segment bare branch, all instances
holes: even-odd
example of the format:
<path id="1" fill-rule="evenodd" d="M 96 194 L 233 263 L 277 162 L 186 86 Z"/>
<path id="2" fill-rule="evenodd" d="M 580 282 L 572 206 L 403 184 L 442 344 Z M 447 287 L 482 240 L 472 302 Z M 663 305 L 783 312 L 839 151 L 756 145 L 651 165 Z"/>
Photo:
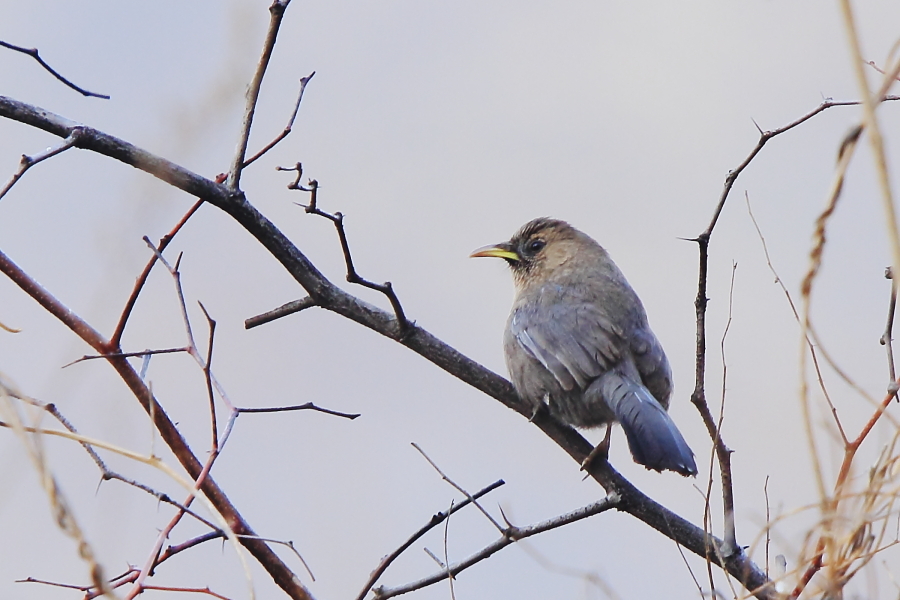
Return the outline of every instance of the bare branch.
<path id="1" fill-rule="evenodd" d="M 299 300 L 291 301 L 277 308 L 245 320 L 245 329 L 250 329 L 258 326 L 317 305 L 314 299 L 308 296 Z"/>
<path id="2" fill-rule="evenodd" d="M 776 282 L 781 288 L 796 320 L 800 324 L 800 315 L 791 295 L 775 268 L 770 257 L 766 241 L 752 211 L 749 199 L 749 195 L 745 193 L 745 201 L 748 209 L 748 213 L 760 240 L 767 265 L 774 277 Z M 844 444 L 849 441 L 827 388 L 824 379 L 819 363 L 817 350 L 812 338 L 807 338 L 806 342 L 811 356 L 819 385 L 825 399 L 830 408 L 836 426 Z M 832 366 L 850 385 L 855 386 L 849 378 L 844 376 L 843 371 L 836 366 L 832 361 L 828 361 Z"/>
<path id="3" fill-rule="evenodd" d="M 61 82 L 70 88 L 78 92 L 87 97 L 95 97 L 103 99 L 110 99 L 110 96 L 88 91 L 76 85 L 64 77 L 43 60 L 40 56 L 37 48 L 30 49 L 17 46 L 0 40 L 0 46 L 28 55 L 35 59 L 41 66 Z"/>
<path id="4" fill-rule="evenodd" d="M 169 496 L 133 479 L 125 477 L 109 468 L 89 442 L 79 441 L 79 443 L 101 471 L 102 481 L 117 480 L 143 491 L 155 497 L 158 501 L 169 504 L 185 512 L 213 530 L 220 531 L 218 527 L 206 519 L 174 500 Z M 71 433 L 78 434 L 77 430 L 71 423 L 57 408 L 54 403 L 46 404 L 29 397 L 17 397 L 22 401 L 45 410 Z"/>
<path id="5" fill-rule="evenodd" d="M 82 132 L 82 128 L 76 127 L 72 131 L 64 140 L 55 146 L 48 148 L 42 152 L 32 156 L 22 155 L 18 169 L 4 187 L 0 191 L 0 199 L 2 199 L 8 192 L 19 180 L 29 168 L 43 161 L 59 154 L 67 150 L 75 145 Z M 0 44 L 4 44 L 1 40 Z"/>
<path id="6" fill-rule="evenodd" d="M 297 189 L 310 192 L 310 203 L 306 205 L 299 204 L 306 212 L 320 216 L 332 221 L 337 231 L 347 270 L 346 281 L 383 293 L 389 300 L 396 316 L 398 330 L 397 335 L 400 339 L 409 332 L 410 324 L 405 315 L 399 300 L 394 291 L 390 280 L 380 285 L 360 277 L 354 266 L 343 222 L 344 216 L 339 211 L 332 215 L 319 209 L 316 204 L 318 185 L 317 180 L 310 180 L 308 189 L 298 185 L 298 181 L 302 175 L 302 164 L 298 162 L 295 168 L 277 168 L 283 171 L 297 170 L 298 174 L 293 186 Z"/>
<path id="7" fill-rule="evenodd" d="M 137 279 L 131 294 L 128 299 L 110 341 L 114 347 L 119 348 L 124 330 L 139 295 L 157 259 L 155 253 Z M 157 246 L 160 253 L 164 251 L 174 237 L 202 205 L 205 202 L 201 199 L 196 202 L 173 228 L 170 232 L 161 238 Z M 217 183 L 223 183 L 225 176 L 221 175 L 216 179 Z"/>
<path id="8" fill-rule="evenodd" d="M 305 89 L 308 83 L 315 74 L 315 70 L 309 75 L 300 79 L 300 90 L 291 116 L 283 131 L 279 135 L 253 156 L 244 162 L 243 168 L 245 168 L 260 158 L 289 135 L 292 131 L 292 127 L 298 113 Z"/>
<path id="9" fill-rule="evenodd" d="M 441 512 L 434 514 L 429 522 L 413 534 L 399 547 L 383 559 L 371 574 L 356 600 L 362 600 L 390 565 L 405 551 L 428 532 L 446 519 L 452 514 L 460 510 L 473 501 L 466 499 L 454 505 L 446 512 Z M 493 483 L 472 495 L 472 499 L 478 499 L 506 483 L 502 479 Z"/>
<path id="10" fill-rule="evenodd" d="M 215 334 L 216 321 L 212 319 L 204 305 L 198 301 L 198 303 L 206 318 L 209 327 L 208 348 L 207 358 L 203 367 L 204 377 L 206 384 L 210 409 L 211 427 L 211 453 L 218 453 L 220 449 L 215 406 L 215 400 L 211 370 L 212 358 Z"/>
<path id="11" fill-rule="evenodd" d="M 236 408 L 236 413 L 266 413 L 285 412 L 303 410 L 311 410 L 349 419 L 353 420 L 362 415 L 358 413 L 345 413 L 320 407 L 311 402 L 300 405 L 278 407 L 252 408 Z"/>
<path id="12" fill-rule="evenodd" d="M 477 501 L 475 498 L 464 489 L 449 478 L 421 448 L 417 443 L 413 442 L 411 444 L 437 472 L 441 477 L 445 481 L 462 494 L 477 507 L 498 531 L 503 534 L 506 532 L 506 528 L 502 527 Z"/>
<path id="13" fill-rule="evenodd" d="M 160 586 L 146 585 L 142 587 L 145 590 L 168 591 L 184 593 L 197 593 L 209 595 L 220 600 L 231 600 L 227 597 L 209 590 L 209 587 L 199 588 L 180 587 L 168 586 Z"/>
<path id="14" fill-rule="evenodd" d="M 169 348 L 152 350 L 148 349 L 143 351 L 131 352 L 112 352 L 107 354 L 97 355 L 85 355 L 78 359 L 64 365 L 60 368 L 66 368 L 82 362 L 103 358 L 116 357 L 128 358 L 131 357 L 144 357 L 161 354 L 188 352 L 191 350 L 187 347 L 179 347 L 175 348 Z"/>
<path id="15" fill-rule="evenodd" d="M 270 22 L 259 63 L 246 93 L 246 105 L 238 142 L 227 181 L 227 187 L 236 193 L 240 187 L 240 179 L 243 167 L 254 115 L 262 82 L 272 54 L 283 17 L 290 0 L 274 0 L 269 8 L 270 16 Z"/>
<path id="16" fill-rule="evenodd" d="M 448 575 L 455 576 L 464 570 L 491 556 L 498 551 L 519 540 L 587 518 L 614 508 L 619 508 L 620 499 L 615 495 L 609 495 L 601 500 L 572 512 L 523 528 L 511 527 L 507 533 L 491 544 L 462 561 L 453 565 L 448 565 L 446 569 L 427 577 L 414 582 L 393 588 L 378 587 L 373 590 L 375 599 L 382 600 L 420 589 L 444 580 Z"/>

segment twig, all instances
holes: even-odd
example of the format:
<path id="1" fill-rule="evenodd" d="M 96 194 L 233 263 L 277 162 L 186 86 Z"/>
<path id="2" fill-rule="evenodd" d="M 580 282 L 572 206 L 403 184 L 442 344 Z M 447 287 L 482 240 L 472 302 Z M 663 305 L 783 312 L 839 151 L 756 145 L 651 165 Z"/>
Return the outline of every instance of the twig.
<path id="1" fill-rule="evenodd" d="M 127 301 L 110 341 L 114 347 L 119 348 L 124 329 L 136 303 L 138 297 L 157 259 L 155 252 L 137 279 L 134 287 Z M 160 253 L 164 251 L 174 237 L 202 205 L 205 202 L 201 199 L 195 203 L 172 229 L 160 241 L 156 247 Z M 224 175 L 220 175 L 216 180 L 219 184 L 225 179 Z"/>
<path id="2" fill-rule="evenodd" d="M 346 413 L 320 407 L 311 402 L 300 405 L 271 407 L 235 408 L 236 413 L 268 413 L 283 412 L 303 410 L 311 410 L 352 420 L 357 418 L 362 415 L 359 413 Z"/>
<path id="3" fill-rule="evenodd" d="M 158 501 L 169 504 L 185 512 L 213 530 L 220 530 L 217 526 L 185 506 L 172 499 L 168 494 L 161 492 L 135 480 L 128 478 L 109 468 L 108 466 L 90 444 L 84 441 L 79 441 L 79 443 L 97 466 L 101 473 L 101 481 L 117 480 L 143 491 L 155 497 Z M 23 396 L 17 396 L 18 399 L 44 410 L 52 416 L 71 433 L 78 434 L 77 430 L 71 423 L 58 409 L 53 403 L 46 404 L 34 399 Z"/>
<path id="4" fill-rule="evenodd" d="M 157 539 L 143 567 L 138 574 L 134 581 L 134 585 L 126 596 L 126 600 L 131 600 L 141 593 L 145 588 L 144 582 L 152 573 L 159 560 L 163 545 L 165 541 L 184 515 L 184 511 L 178 511 L 158 534 Z M 208 474 L 218 455 L 217 449 L 210 453 L 202 470 L 196 479 L 193 488 L 183 503 L 185 507 L 190 507 Z M 227 535 L 227 532 L 219 528 L 223 535 Z M 248 579 L 251 574 L 247 573 Z"/>
<path id="5" fill-rule="evenodd" d="M 120 357 L 124 358 L 135 357 L 145 357 L 153 355 L 174 353 L 189 352 L 189 347 L 177 347 L 177 348 L 155 349 L 157 350 L 148 349 L 143 351 L 131 352 L 113 352 L 105 354 L 91 355 L 85 355 L 64 365 L 60 368 L 66 368 L 85 361 L 100 359 L 106 359 L 112 357 Z"/>
<path id="6" fill-rule="evenodd" d="M 30 49 L 14 45 L 0 40 L 0 46 L 28 55 L 35 59 L 41 66 L 61 82 L 72 89 L 87 97 L 94 97 L 104 99 L 110 99 L 110 96 L 88 91 L 76 85 L 64 77 L 50 66 L 39 56 L 39 52 L 37 48 Z"/>
<path id="7" fill-rule="evenodd" d="M 449 478 L 421 448 L 417 443 L 411 441 L 411 444 L 425 459 L 435 470 L 441 477 L 445 481 L 462 494 L 473 503 L 500 533 L 505 533 L 508 529 L 503 527 L 479 504 L 475 498 L 464 489 Z"/>
<path id="8" fill-rule="evenodd" d="M 825 514 L 825 521 L 829 520 L 836 511 L 838 504 L 843 497 L 842 492 L 850 473 L 853 461 L 859 448 L 886 410 L 895 396 L 895 392 L 888 392 L 875 412 L 861 430 L 858 436 L 847 444 L 844 451 L 844 457 L 834 487 L 834 494 L 823 510 Z M 820 538 L 813 558 L 789 598 L 798 598 L 814 575 L 820 570 L 823 564 L 828 533 L 824 533 Z M 900 386 L 900 381 L 895 382 Z"/>
<path id="9" fill-rule="evenodd" d="M 372 572 L 361 592 L 357 595 L 356 600 L 362 600 L 394 560 L 428 532 L 446 519 L 453 513 L 460 510 L 472 502 L 467 498 L 451 507 L 447 513 L 439 512 L 432 516 L 431 520 L 408 538 L 401 546 L 385 557 Z M 502 478 L 472 495 L 473 499 L 478 499 L 497 488 L 505 484 Z"/>
<path id="10" fill-rule="evenodd" d="M 302 175 L 302 165 L 298 162 L 294 168 L 286 168 L 278 167 L 278 170 L 286 171 L 297 170 L 297 179 L 294 183 L 296 189 L 310 192 L 310 201 L 308 205 L 298 204 L 308 213 L 320 216 L 332 221 L 337 231 L 347 270 L 346 281 L 383 293 L 388 298 L 394 311 L 397 322 L 397 336 L 400 340 L 410 332 L 411 326 L 405 315 L 399 299 L 393 289 L 390 280 L 380 285 L 360 277 L 355 269 L 343 223 L 344 215 L 338 211 L 332 215 L 319 209 L 316 202 L 318 185 L 317 180 L 310 180 L 306 189 L 297 183 Z"/>
<path id="11" fill-rule="evenodd" d="M 580 520 L 620 506 L 620 498 L 614 495 L 608 496 L 599 501 L 569 513 L 526 527 L 513 527 L 508 530 L 508 534 L 502 535 L 499 539 L 467 558 L 436 573 L 417 581 L 393 588 L 378 587 L 373 590 L 376 600 L 382 600 L 420 589 L 444 580 L 449 574 L 455 576 L 464 570 L 474 565 L 515 542 Z"/>
<path id="12" fill-rule="evenodd" d="M 220 451 L 215 404 L 215 399 L 213 387 L 211 370 L 212 358 L 215 335 L 216 321 L 212 319 L 204 305 L 200 301 L 198 303 L 207 321 L 209 329 L 208 346 L 208 351 L 205 363 L 203 367 L 204 377 L 207 389 L 210 410 L 211 426 L 211 453 L 216 454 Z"/>
<path id="13" fill-rule="evenodd" d="M 730 479 L 732 474 L 731 460 L 731 452 L 725 454 L 725 463 L 720 470 L 724 478 L 726 473 L 730 480 L 722 481 L 723 497 L 723 532 L 724 544 L 719 548 L 714 548 L 714 550 L 726 556 L 738 550 L 734 512 L 734 506 L 733 483 Z M 737 263 L 733 263 L 728 302 L 728 318 L 720 342 L 720 349 L 722 360 L 722 381 L 720 409 L 716 426 L 717 435 L 721 436 L 725 410 L 727 373 L 727 365 L 725 349 L 725 344 L 732 321 L 733 299 L 734 287 Z M 738 596 L 730 578 L 725 576 L 734 598 Z M 706 494 L 711 494 L 711 483 L 712 479 L 710 476 L 710 488 Z M 714 458 L 711 453 L 710 464 Z M 715 588 L 711 586 L 711 591 L 715 592 Z M 712 471 L 712 463 L 709 470 Z"/>
<path id="14" fill-rule="evenodd" d="M 245 320 L 245 329 L 250 329 L 258 326 L 317 305 L 315 301 L 309 296 L 301 299 L 289 302 L 277 308 Z"/>
<path id="15" fill-rule="evenodd" d="M 801 401 L 810 451 L 820 496 L 824 523 L 826 527 L 834 520 L 857 451 L 885 410 L 896 393 L 890 391 L 856 438 L 845 443 L 844 456 L 831 496 L 827 495 L 814 437 L 805 373 L 806 352 L 802 351 L 800 357 L 801 387 Z M 810 323 L 810 308 L 813 284 L 820 269 L 826 238 L 825 234 L 827 221 L 834 211 L 842 189 L 846 172 L 864 126 L 858 126 L 845 137 L 840 149 L 836 171 L 829 194 L 829 199 L 826 207 L 817 219 L 813 246 L 810 252 L 810 265 L 801 287 L 802 297 L 801 339 L 807 340 Z M 821 569 L 831 536 L 827 531 L 820 536 L 812 559 L 791 593 L 790 598 L 798 598 L 814 575 Z"/>
<path id="16" fill-rule="evenodd" d="M 450 596 L 451 600 L 456 600 L 455 593 L 454 582 L 455 576 L 449 571 L 450 559 L 449 561 L 448 539 L 449 535 L 450 514 L 452 516 L 453 500 L 451 500 L 450 510 L 448 510 L 447 517 L 444 522 L 443 543 L 444 562 L 447 567 L 447 578 L 449 586 Z"/>
<path id="17" fill-rule="evenodd" d="M 887 319 L 885 330 L 879 342 L 886 347 L 890 386 L 889 389 L 897 393 L 896 382 L 897 377 L 896 375 L 892 344 L 893 342 L 892 331 L 895 314 L 897 295 L 897 286 L 896 281 L 893 276 L 893 271 L 889 266 L 885 271 L 885 277 L 891 281 L 891 289 Z"/>
<path id="18" fill-rule="evenodd" d="M 293 124 L 297 116 L 306 86 L 315 74 L 315 70 L 309 75 L 300 79 L 300 90 L 291 116 L 283 131 L 273 140 L 253 156 L 243 163 L 243 168 L 247 167 L 265 154 L 291 133 Z"/>
<path id="19" fill-rule="evenodd" d="M 724 543 L 720 549 L 710 547 L 710 553 L 719 552 L 726 556 L 738 549 L 735 532 L 734 503 L 731 481 L 722 481 L 724 521 L 723 525 L 724 535 Z M 732 323 L 733 295 L 737 264 L 733 262 L 728 302 L 728 314 L 725 327 L 720 342 L 720 350 L 722 361 L 722 380 L 720 409 L 716 425 L 716 433 L 720 436 L 723 423 L 727 384 L 727 365 L 725 349 L 725 342 Z M 712 532 L 712 522 L 710 500 L 713 483 L 713 468 L 716 457 L 716 447 L 718 440 L 714 440 L 709 459 L 709 473 L 706 490 L 704 494 L 704 513 L 703 520 L 705 528 Z M 715 591 L 716 587 L 713 572 L 711 568 L 712 562 L 708 555 L 706 563 L 710 590 Z M 731 474 L 730 451 L 727 455 L 727 468 L 723 468 L 721 472 Z M 726 577 L 727 583 L 731 586 L 731 580 Z"/>
<path id="20" fill-rule="evenodd" d="M 8 182 L 0 191 L 0 199 L 2 199 L 14 185 L 18 182 L 28 169 L 37 164 L 61 153 L 76 145 L 83 132 L 81 127 L 75 127 L 65 139 L 55 146 L 50 147 L 40 153 L 30 156 L 23 154 L 20 160 L 19 167 Z M 4 45 L 1 40 L 0 45 Z"/>
<path id="21" fill-rule="evenodd" d="M 16 334 L 14 333 L 19 333 L 23 330 L 16 328 L 15 328 L 8 326 L 1 322 L 0 323 L 0 330 L 7 331 L 5 332 Z"/>
<path id="22" fill-rule="evenodd" d="M 259 63 L 246 93 L 246 104 L 238 142 L 226 183 L 228 188 L 235 193 L 239 190 L 241 174 L 244 166 L 246 152 L 253 120 L 262 82 L 268 66 L 275 44 L 284 13 L 291 0 L 274 0 L 269 8 L 270 16 L 270 21 Z"/>
<path id="23" fill-rule="evenodd" d="M 204 372 L 204 376 L 208 378 L 229 410 L 233 411 L 234 407 L 225 390 L 211 372 L 207 372 L 208 362 L 203 358 L 195 341 L 185 299 L 183 288 L 181 283 L 179 267 L 182 256 L 179 256 L 174 266 L 170 264 L 162 255 L 161 251 L 154 246 L 147 236 L 142 239 L 155 254 L 157 258 L 169 272 L 173 280 L 181 311 L 187 339 L 187 352 Z"/>
<path id="24" fill-rule="evenodd" d="M 24 579 L 15 580 L 16 583 L 34 583 L 56 587 L 78 590 L 86 592 L 94 587 L 92 586 L 83 586 L 72 584 L 68 584 L 39 579 L 31 577 L 28 577 Z"/>
<path id="25" fill-rule="evenodd" d="M 142 587 L 145 590 L 168 591 L 186 593 L 199 593 L 209 595 L 221 600 L 229 600 L 229 598 L 220 594 L 214 592 L 209 589 L 209 587 L 201 588 L 174 587 L 168 586 L 155 586 L 147 585 Z"/>
<path id="26" fill-rule="evenodd" d="M 776 282 L 781 288 L 791 309 L 793 315 L 798 324 L 800 324 L 800 315 L 789 291 L 775 268 L 768 251 L 768 247 L 765 238 L 753 213 L 748 194 L 745 191 L 745 200 L 749 215 L 760 240 L 767 265 L 774 277 Z M 832 401 L 819 364 L 817 348 L 813 337 L 807 339 L 807 344 L 816 374 L 820 389 L 830 409 L 833 419 L 844 444 L 846 444 L 848 440 L 836 408 Z M 851 386 L 858 389 L 854 382 L 831 360 L 829 355 L 823 351 L 825 347 L 821 347 L 827 361 L 838 374 Z"/>
<path id="27" fill-rule="evenodd" d="M 723 492 L 724 518 L 724 538 L 725 544 L 722 551 L 728 553 L 736 550 L 738 546 L 736 538 L 734 508 L 733 484 L 731 480 L 722 482 Z M 737 263 L 733 263 L 732 277 L 729 292 L 727 323 L 720 342 L 720 348 L 723 364 L 720 412 L 717 423 L 717 435 L 721 436 L 724 414 L 726 394 L 727 366 L 725 355 L 725 343 L 732 321 L 733 298 L 734 286 Z M 730 478 L 732 471 L 729 451 L 726 455 L 726 463 L 721 471 Z"/>

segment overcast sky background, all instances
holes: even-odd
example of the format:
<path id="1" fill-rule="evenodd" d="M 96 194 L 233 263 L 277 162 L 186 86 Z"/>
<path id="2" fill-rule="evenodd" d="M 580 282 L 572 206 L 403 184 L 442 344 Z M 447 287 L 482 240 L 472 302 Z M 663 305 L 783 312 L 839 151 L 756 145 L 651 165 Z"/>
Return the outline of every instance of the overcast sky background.
<path id="1" fill-rule="evenodd" d="M 409 317 L 471 358 L 505 375 L 500 341 L 513 290 L 503 261 L 468 260 L 473 248 L 506 239 L 524 222 L 544 214 L 566 219 L 604 244 L 639 293 L 673 366 L 676 382 L 671 414 L 697 454 L 702 473 L 695 481 L 646 471 L 631 461 L 621 430 L 615 433 L 610 461 L 650 496 L 697 524 L 702 518 L 711 443 L 692 405 L 697 248 L 688 241 L 707 226 L 727 172 L 744 161 L 762 129 L 776 129 L 813 109 L 825 98 L 859 98 L 837 4 L 815 0 L 732 2 L 462 2 L 294 2 L 288 10 L 262 93 L 250 149 L 259 148 L 284 128 L 302 77 L 315 70 L 291 136 L 242 177 L 249 201 L 275 222 L 333 281 L 343 282 L 343 263 L 333 226 L 293 205 L 308 198 L 284 188 L 292 177 L 273 168 L 302 161 L 307 175 L 320 181 L 320 207 L 343 213 L 357 267 L 369 279 L 392 281 Z M 294 541 L 317 577 L 313 584 L 290 553 L 278 550 L 320 600 L 354 597 L 379 559 L 458 496 L 409 445 L 415 441 L 457 482 L 472 492 L 502 477 L 506 482 L 484 504 L 523 526 L 597 501 L 604 492 L 533 425 L 398 345 L 327 312 L 314 309 L 247 332 L 242 321 L 304 294 L 252 238 L 212 206 L 204 206 L 166 253 L 184 252 L 182 277 L 198 339 L 206 340 L 198 299 L 218 322 L 214 372 L 240 407 L 312 402 L 363 416 L 352 422 L 317 414 L 243 415 L 214 470 L 214 476 L 260 535 Z M 817 501 L 798 403 L 798 326 L 768 267 L 744 200 L 746 192 L 780 277 L 798 300 L 815 219 L 824 206 L 840 141 L 862 112 L 854 107 L 832 109 L 772 141 L 738 180 L 711 243 L 708 389 L 716 411 L 722 387 L 721 336 L 726 327 L 732 264 L 737 263 L 727 352 L 726 443 L 733 449 L 739 542 L 750 546 L 765 526 L 765 481 L 773 515 L 792 515 L 774 527 L 771 554 L 784 553 L 793 569 L 815 512 L 798 510 Z M 81 86 L 112 96 L 107 102 L 68 91 L 23 54 L 0 51 L 0 92 L 128 140 L 210 178 L 229 168 L 247 86 L 268 21 L 267 1 L 132 2 L 37 0 L 0 5 L 0 40 L 38 49 L 49 63 Z M 194 200 L 129 167 L 86 151 L 70 151 L 32 169 L 0 203 L 0 248 L 71 308 L 108 336 L 149 253 L 141 238 L 160 239 Z M 602 598 L 586 575 L 598 576 L 619 598 L 699 597 L 676 545 L 627 515 L 608 513 L 526 541 L 461 574 L 456 598 Z M 812 312 L 824 346 L 860 386 L 879 399 L 888 383 L 882 336 L 889 291 L 882 269 L 890 262 L 879 195 L 865 143 L 856 156 L 830 235 Z M 168 457 L 136 402 L 108 367 L 96 361 L 60 369 L 90 349 L 4 278 L 0 278 L 0 321 L 24 331 L 0 336 L 0 371 L 25 393 L 56 405 L 85 435 Z M 88 577 L 72 543 L 59 532 L 19 440 L 0 433 L 0 596 L 7 598 L 78 598 L 78 592 L 13 582 L 26 577 L 84 584 Z M 140 492 L 112 481 L 97 487 L 98 473 L 85 455 L 70 442 L 47 440 L 48 460 L 109 575 L 142 563 L 172 511 Z M 154 357 L 148 374 L 155 392 L 201 458 L 210 441 L 203 375 L 186 355 Z M 184 333 L 171 279 L 155 270 L 122 341 L 129 351 L 183 345 Z M 235 599 L 248 595 L 233 549 L 213 542 L 164 565 L 153 584 L 210 588 Z M 865 59 L 883 65 L 900 32 L 900 3 L 872 0 L 855 6 Z M 58 140 L 18 123 L 0 122 L 0 181 L 14 173 L 20 155 L 36 153 Z M 449 523 L 449 557 L 457 561 L 498 537 L 477 511 L 463 511 Z M 438 568 L 420 547 L 443 553 L 439 530 L 412 549 L 382 579 L 390 587 L 431 573 Z M 829 370 L 825 377 L 849 432 L 856 432 L 872 410 Z M 899 569 L 896 551 L 852 588 L 867 598 L 897 597 L 887 571 Z M 111 457 L 114 467 L 181 498 L 181 490 L 148 469 Z M 892 177 L 900 104 L 881 108 Z M 858 465 L 867 467 L 893 432 L 887 426 L 875 430 Z M 822 426 L 819 434 L 831 480 L 842 452 Z M 260 598 L 278 595 L 265 573 L 253 568 Z M 446 584 L 417 592 L 418 599 L 449 598 Z M 176 530 L 175 543 L 203 530 L 189 523 Z M 353 287 L 363 299 L 388 308 L 382 296 Z M 814 393 L 817 423 L 829 419 L 819 393 Z M 705 582 L 703 561 L 687 557 L 696 577 Z M 721 514 L 719 490 L 714 486 L 713 515 Z"/>

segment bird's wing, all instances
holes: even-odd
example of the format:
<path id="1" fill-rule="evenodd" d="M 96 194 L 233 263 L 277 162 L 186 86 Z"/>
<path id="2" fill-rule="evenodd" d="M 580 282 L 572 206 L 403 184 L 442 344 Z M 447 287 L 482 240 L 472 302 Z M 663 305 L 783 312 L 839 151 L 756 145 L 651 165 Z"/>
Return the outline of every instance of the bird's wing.
<path id="1" fill-rule="evenodd" d="M 525 305 L 517 307 L 510 322 L 510 332 L 519 344 L 553 374 L 563 389 L 570 390 L 577 386 L 583 389 L 595 378 L 606 371 L 621 358 L 622 331 L 594 303 L 558 303 L 546 305 Z"/>
<path id="2" fill-rule="evenodd" d="M 661 345 L 646 324 L 642 327 L 635 327 L 630 334 L 630 348 L 640 379 L 650 392 L 667 408 L 672 386 L 672 373 L 666 355 Z"/>

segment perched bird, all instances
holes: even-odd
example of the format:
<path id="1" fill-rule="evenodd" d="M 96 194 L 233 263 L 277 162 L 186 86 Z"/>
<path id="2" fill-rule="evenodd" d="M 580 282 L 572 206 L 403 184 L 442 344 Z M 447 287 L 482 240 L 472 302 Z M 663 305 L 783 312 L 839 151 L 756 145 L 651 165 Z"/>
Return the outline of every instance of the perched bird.
<path id="1" fill-rule="evenodd" d="M 633 459 L 650 470 L 672 470 L 685 476 L 697 474 L 693 453 L 667 413 L 672 386 L 671 369 L 662 347 L 650 329 L 643 304 L 603 247 L 590 237 L 561 220 L 538 218 L 526 224 L 507 242 L 484 247 L 472 252 L 471 257 L 498 257 L 507 260 L 514 278 L 516 295 L 504 336 L 505 357 L 511 379 L 520 397 L 538 410 L 545 404 L 554 416 L 576 427 L 589 428 L 619 422 L 623 427 Z M 597 450 L 607 451 L 610 429 Z"/>

